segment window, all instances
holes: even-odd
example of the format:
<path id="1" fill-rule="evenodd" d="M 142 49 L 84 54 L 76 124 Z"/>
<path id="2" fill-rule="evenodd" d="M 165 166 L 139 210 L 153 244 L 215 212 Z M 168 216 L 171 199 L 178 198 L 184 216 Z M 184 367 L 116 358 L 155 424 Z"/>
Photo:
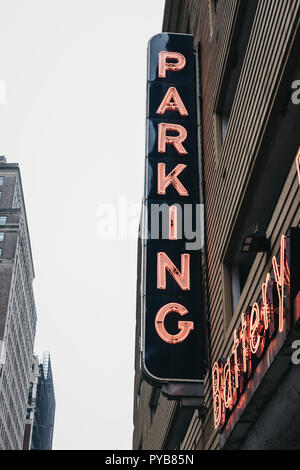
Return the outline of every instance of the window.
<path id="1" fill-rule="evenodd" d="M 5 226 L 7 221 L 7 216 L 0 216 L 0 226 Z"/>
<path id="2" fill-rule="evenodd" d="M 141 392 L 142 382 L 143 382 L 141 378 L 139 385 L 136 398 L 136 404 L 137 408 L 140 402 Z"/>
<path id="3" fill-rule="evenodd" d="M 143 448 L 143 434 L 142 432 L 139 443 L 138 450 L 142 450 Z"/>
<path id="4" fill-rule="evenodd" d="M 253 263 L 257 253 L 242 253 L 241 250 L 242 241 L 239 236 L 234 247 L 224 262 L 223 271 L 223 285 L 225 304 L 226 323 L 228 323 L 236 309 L 238 303 Z"/>
<path id="5" fill-rule="evenodd" d="M 151 423 L 153 420 L 155 415 L 159 400 L 160 394 L 161 389 L 159 388 L 154 387 L 152 393 L 149 406 L 150 404 L 151 418 Z"/>
<path id="6" fill-rule="evenodd" d="M 2 256 L 2 248 L 0 248 L 0 259 Z"/>
<path id="7" fill-rule="evenodd" d="M 31 405 L 32 403 L 32 398 L 33 388 L 33 384 L 31 381 L 30 384 L 28 398 L 28 404 Z"/>
<path id="8" fill-rule="evenodd" d="M 0 176 L 0 186 L 3 186 L 4 182 L 4 177 L 2 176 Z"/>
<path id="9" fill-rule="evenodd" d="M 227 60 L 226 67 L 215 112 L 216 124 L 215 134 L 218 159 L 222 145 L 225 139 L 226 134 L 237 88 L 250 36 L 258 2 L 258 0 L 252 0 L 249 2 L 240 2 L 240 6 L 234 32 L 230 46 L 230 52 Z M 214 2 L 216 7 L 218 2 Z"/>
<path id="10" fill-rule="evenodd" d="M 214 0 L 209 0 L 209 16 L 210 34 L 210 39 L 212 38 L 213 34 L 215 20 L 216 8 L 217 5 L 215 4 L 218 3 Z"/>
<path id="11" fill-rule="evenodd" d="M 3 242 L 4 241 L 5 233 L 4 232 L 0 232 L 0 242 Z"/>
<path id="12" fill-rule="evenodd" d="M 0 191 L 0 200 L 2 197 L 2 191 Z"/>

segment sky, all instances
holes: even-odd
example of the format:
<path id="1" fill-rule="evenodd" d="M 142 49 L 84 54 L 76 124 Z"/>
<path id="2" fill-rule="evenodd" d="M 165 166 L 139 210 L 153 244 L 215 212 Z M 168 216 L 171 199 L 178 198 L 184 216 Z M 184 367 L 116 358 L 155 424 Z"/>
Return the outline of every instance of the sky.
<path id="1" fill-rule="evenodd" d="M 137 227 L 144 181 L 147 41 L 162 30 L 164 0 L 117 0 L 113 2 L 97 0 L 0 0 L 0 155 L 5 155 L 8 162 L 17 162 L 20 166 L 35 269 L 34 292 L 38 319 L 34 352 L 42 359 L 43 351 L 50 351 L 56 399 L 56 412 L 53 449 L 132 449 L 136 277 Z"/>

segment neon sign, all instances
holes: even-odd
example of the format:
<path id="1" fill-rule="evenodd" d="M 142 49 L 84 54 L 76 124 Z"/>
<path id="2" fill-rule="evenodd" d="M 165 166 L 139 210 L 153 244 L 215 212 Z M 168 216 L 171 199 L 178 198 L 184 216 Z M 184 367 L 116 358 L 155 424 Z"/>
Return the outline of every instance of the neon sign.
<path id="1" fill-rule="evenodd" d="M 293 316 L 293 302 L 299 289 L 299 269 L 297 265 L 299 261 L 300 231 L 296 228 L 291 228 L 287 235 L 281 235 L 279 256 L 272 256 L 272 269 L 267 274 L 261 286 L 260 299 L 242 313 L 239 326 L 233 330 L 232 346 L 229 356 L 214 363 L 212 369 L 212 378 L 214 421 L 215 428 L 221 431 L 239 402 L 257 367 L 270 345 L 276 342 L 279 335 L 285 335 L 297 319 Z"/>
<path id="2" fill-rule="evenodd" d="M 145 235 L 142 258 L 143 271 L 142 278 L 142 370 L 147 381 L 159 384 L 170 381 L 198 381 L 204 378 L 203 334 L 201 310 L 201 265 L 199 249 L 187 249 L 185 235 L 182 230 L 183 220 L 182 213 L 186 215 L 185 202 L 192 206 L 190 220 L 194 221 L 199 199 L 199 178 L 196 100 L 196 65 L 192 35 L 171 34 L 163 33 L 152 38 L 149 43 L 148 54 L 146 179 L 144 201 L 145 212 L 144 217 L 144 227 Z M 151 211 L 152 204 L 163 204 L 167 206 L 167 238 L 158 237 L 155 241 L 151 236 L 151 229 L 154 223 Z"/>

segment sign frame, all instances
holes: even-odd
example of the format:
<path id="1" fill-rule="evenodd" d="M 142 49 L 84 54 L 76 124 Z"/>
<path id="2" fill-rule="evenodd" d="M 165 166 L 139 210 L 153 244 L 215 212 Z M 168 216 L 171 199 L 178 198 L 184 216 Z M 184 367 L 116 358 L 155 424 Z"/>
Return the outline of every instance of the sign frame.
<path id="1" fill-rule="evenodd" d="M 186 241 L 183 236 L 182 241 L 175 239 L 163 240 L 163 254 L 160 249 L 160 240 L 156 241 L 149 239 L 151 220 L 149 213 L 149 208 L 153 202 L 158 203 L 177 203 L 164 198 L 173 183 L 168 186 L 164 195 L 154 197 L 154 201 L 149 199 L 150 190 L 154 183 L 153 172 L 149 166 L 150 160 L 153 165 L 157 164 L 177 162 L 181 164 L 186 155 L 178 155 L 176 145 L 166 147 L 171 148 L 173 152 L 166 151 L 165 155 L 156 151 L 159 146 L 157 135 L 160 123 L 167 122 L 182 125 L 182 115 L 178 118 L 178 106 L 175 113 L 167 109 L 167 118 L 162 112 L 162 117 L 153 116 L 153 111 L 159 101 L 161 109 L 163 101 L 170 103 L 166 97 L 170 88 L 184 90 L 184 95 L 188 97 L 188 87 L 193 88 L 193 95 L 189 100 L 187 110 L 193 109 L 192 119 L 186 121 L 192 128 L 192 142 L 188 153 L 190 157 L 188 162 L 196 167 L 196 185 L 194 180 L 194 189 L 193 194 L 197 194 L 189 201 L 197 211 L 196 205 L 202 201 L 201 189 L 202 185 L 200 172 L 201 164 L 199 152 L 200 148 L 199 104 L 198 51 L 193 47 L 193 35 L 173 33 L 161 33 L 151 38 L 148 45 L 147 98 L 145 189 L 142 214 L 142 252 L 141 275 L 141 308 L 142 312 L 141 333 L 141 367 L 144 378 L 153 385 L 158 386 L 172 382 L 195 384 L 203 382 L 206 370 L 205 344 L 204 333 L 204 315 L 201 279 L 201 249 L 188 253 L 197 255 L 198 261 L 198 270 L 196 276 L 193 270 L 190 274 L 193 285 L 198 284 L 197 294 L 195 298 L 187 292 L 176 293 L 176 283 L 170 269 L 164 270 L 167 287 L 173 283 L 173 291 L 167 292 L 167 297 L 174 296 L 174 303 L 179 303 L 184 307 L 185 301 L 194 303 L 191 310 L 198 313 L 197 323 L 198 347 L 193 349 L 197 352 L 194 358 L 190 358 L 198 375 L 193 372 L 189 377 L 186 373 L 182 376 L 171 373 L 157 374 L 149 369 L 149 360 L 147 360 L 147 347 L 149 350 L 149 338 L 147 341 L 147 335 L 149 307 L 158 302 L 157 309 L 160 301 L 168 300 L 160 289 L 155 296 L 155 289 L 153 279 L 151 288 L 149 288 L 149 277 L 154 271 L 152 258 L 149 262 L 149 255 L 151 251 L 159 255 L 168 254 L 168 249 L 179 252 L 184 257 L 184 246 Z M 153 72 L 153 64 L 157 58 L 153 57 L 151 49 L 152 42 L 158 39 L 165 38 L 165 43 L 171 37 L 180 42 L 188 39 L 190 50 L 189 64 L 183 81 L 180 75 L 180 71 L 166 71 L 166 81 L 162 82 Z M 182 264 L 174 262 L 174 258 L 170 255 L 169 260 L 173 262 L 177 272 L 182 269 Z M 166 94 L 162 92 L 160 100 L 157 100 L 157 89 L 167 90 Z M 180 345 L 173 342 L 170 346 L 173 350 Z M 178 104 L 176 93 L 173 98 L 173 103 Z M 183 360 L 188 360 L 185 348 Z M 181 144 L 188 146 L 188 142 L 184 139 Z M 156 104 L 149 101 L 156 96 Z M 158 352 L 159 359 L 164 360 L 163 356 Z M 175 77 L 180 77 L 179 82 L 175 81 Z M 154 122 L 154 140 L 153 137 L 153 120 Z M 194 335 L 194 328 L 189 329 Z M 170 75 L 173 75 L 174 79 L 170 80 Z M 194 323 L 189 319 L 186 323 Z M 172 130 L 170 135 L 176 135 Z M 181 52 L 176 50 L 168 52 Z M 148 271 L 151 263 L 152 269 Z M 156 55 L 161 51 L 156 50 Z M 182 178 L 178 173 L 178 179 Z M 178 338 L 178 334 L 172 336 Z M 185 104 L 183 99 L 181 104 Z"/>

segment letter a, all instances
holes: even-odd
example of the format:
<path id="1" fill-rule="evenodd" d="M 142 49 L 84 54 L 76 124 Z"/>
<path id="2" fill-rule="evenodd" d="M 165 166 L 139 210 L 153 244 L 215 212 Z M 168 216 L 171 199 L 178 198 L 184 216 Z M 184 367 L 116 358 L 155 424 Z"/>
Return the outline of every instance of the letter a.
<path id="1" fill-rule="evenodd" d="M 180 96 L 176 88 L 174 87 L 169 87 L 169 88 L 156 112 L 158 114 L 162 115 L 164 114 L 166 110 L 171 111 L 177 111 L 179 112 L 181 116 L 188 116 L 188 113 Z"/>

